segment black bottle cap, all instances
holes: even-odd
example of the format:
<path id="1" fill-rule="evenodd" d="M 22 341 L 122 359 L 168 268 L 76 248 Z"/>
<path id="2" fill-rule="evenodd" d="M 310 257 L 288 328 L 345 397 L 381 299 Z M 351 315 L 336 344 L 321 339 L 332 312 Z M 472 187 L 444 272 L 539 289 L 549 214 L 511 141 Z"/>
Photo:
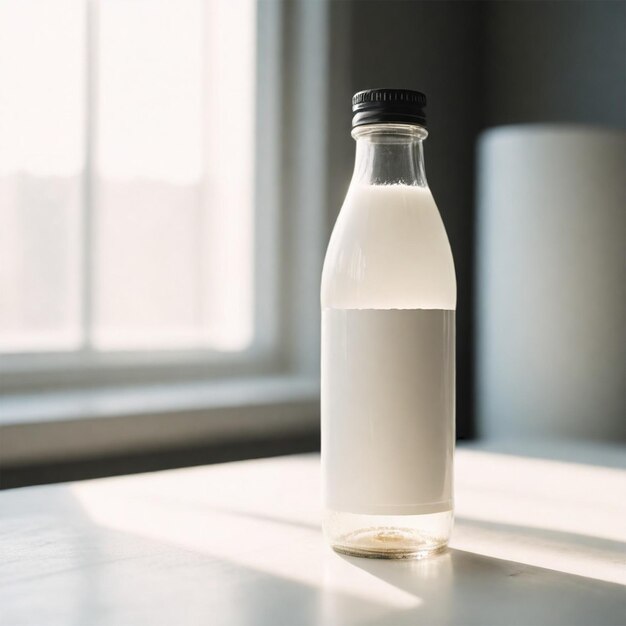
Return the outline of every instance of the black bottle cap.
<path id="1" fill-rule="evenodd" d="M 417 91 L 401 89 L 370 89 L 357 92 L 352 99 L 352 108 L 353 114 L 352 127 L 368 124 L 381 123 L 404 123 L 415 124 L 426 127 L 426 119 L 424 109 L 426 105 L 426 95 Z"/>

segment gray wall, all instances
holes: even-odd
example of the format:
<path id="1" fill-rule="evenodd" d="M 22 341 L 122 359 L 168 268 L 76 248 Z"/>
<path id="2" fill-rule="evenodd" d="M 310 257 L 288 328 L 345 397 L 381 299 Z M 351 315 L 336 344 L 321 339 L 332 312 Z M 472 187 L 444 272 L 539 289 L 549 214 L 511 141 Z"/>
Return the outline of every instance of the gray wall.
<path id="1" fill-rule="evenodd" d="M 330 182 L 328 197 L 330 230 L 347 188 L 353 163 L 349 101 L 352 92 L 369 87 L 401 87 L 421 89 L 428 95 L 427 117 L 430 134 L 425 149 L 427 176 L 443 217 L 453 249 L 459 287 L 457 326 L 457 397 L 458 435 L 465 438 L 474 434 L 474 300 L 475 146 L 478 133 L 484 128 L 502 124 L 563 121 L 626 127 L 626 2 L 473 2 L 370 0 L 336 0 L 331 2 L 330 59 L 330 111 L 328 155 Z"/>
<path id="2" fill-rule="evenodd" d="M 483 7 L 484 21 L 483 65 L 484 69 L 484 126 L 533 122 L 572 122 L 626 128 L 626 1 L 562 1 L 557 2 L 489 2 Z"/>

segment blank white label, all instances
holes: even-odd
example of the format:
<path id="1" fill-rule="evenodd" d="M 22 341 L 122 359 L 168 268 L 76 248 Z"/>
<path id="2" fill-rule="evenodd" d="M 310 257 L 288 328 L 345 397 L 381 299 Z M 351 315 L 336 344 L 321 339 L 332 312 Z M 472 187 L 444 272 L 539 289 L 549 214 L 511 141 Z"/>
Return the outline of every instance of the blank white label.
<path id="1" fill-rule="evenodd" d="M 395 515 L 435 513 L 452 509 L 452 466 L 455 432 L 454 408 L 455 404 L 455 312 L 448 310 L 351 310 L 328 309 L 322 313 L 322 457 L 324 505 L 329 509 L 351 513 Z"/>

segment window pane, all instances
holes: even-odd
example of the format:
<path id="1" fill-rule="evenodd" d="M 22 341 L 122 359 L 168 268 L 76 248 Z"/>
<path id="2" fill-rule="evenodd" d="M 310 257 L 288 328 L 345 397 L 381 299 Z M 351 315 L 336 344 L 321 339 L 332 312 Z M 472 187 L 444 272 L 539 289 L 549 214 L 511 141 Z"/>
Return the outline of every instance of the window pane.
<path id="1" fill-rule="evenodd" d="M 84 159 L 84 88 L 85 14 L 82 0 L 1 0 L 0 5 L 0 351 L 59 350 L 76 348 L 80 343 L 80 277 L 81 181 Z"/>
<path id="2" fill-rule="evenodd" d="M 207 56 L 210 60 L 207 69 L 205 140 L 205 208 L 203 265 L 205 274 L 203 296 L 203 321 L 209 342 L 218 349 L 232 350 L 244 347 L 253 339 L 254 281 L 254 178 L 256 88 L 255 81 L 256 46 L 256 0 L 216 0 L 206 3 Z"/>
<path id="3" fill-rule="evenodd" d="M 94 344 L 101 349 L 122 349 L 184 347 L 244 348 L 252 339 L 252 273 L 253 255 L 252 218 L 254 75 L 254 3 L 250 0 L 231 2 L 224 0 L 108 0 L 99 4 L 98 71 L 95 236 Z"/>

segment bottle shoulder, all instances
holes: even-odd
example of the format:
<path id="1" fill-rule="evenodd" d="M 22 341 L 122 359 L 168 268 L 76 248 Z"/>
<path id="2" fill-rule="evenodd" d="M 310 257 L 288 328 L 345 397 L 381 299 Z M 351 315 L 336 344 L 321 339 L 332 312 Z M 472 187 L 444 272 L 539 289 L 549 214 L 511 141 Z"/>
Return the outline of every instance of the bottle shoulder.
<path id="1" fill-rule="evenodd" d="M 456 282 L 452 255 L 444 225 L 430 190 L 426 187 L 415 187 L 403 185 L 351 186 L 336 222 L 327 251 L 322 276 L 321 300 L 323 308 L 423 308 L 456 309 Z"/>

